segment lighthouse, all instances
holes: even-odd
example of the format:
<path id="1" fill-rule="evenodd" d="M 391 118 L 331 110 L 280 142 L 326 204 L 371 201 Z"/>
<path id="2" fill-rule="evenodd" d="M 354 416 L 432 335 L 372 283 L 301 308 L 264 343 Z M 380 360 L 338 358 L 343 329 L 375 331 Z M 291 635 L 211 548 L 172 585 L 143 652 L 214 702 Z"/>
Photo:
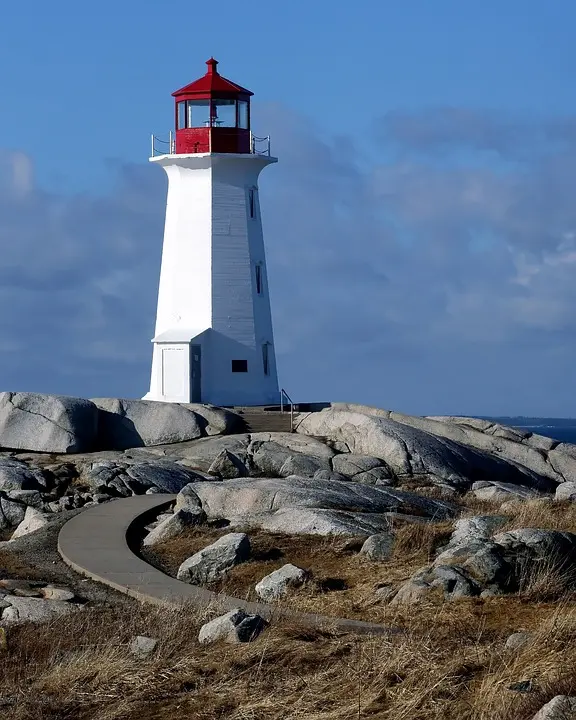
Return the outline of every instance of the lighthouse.
<path id="1" fill-rule="evenodd" d="M 200 402 L 223 406 L 255 406 L 279 403 L 279 395 L 258 183 L 260 172 L 278 159 L 271 157 L 269 138 L 258 138 L 252 133 L 250 101 L 253 93 L 219 74 L 217 61 L 211 58 L 204 76 L 173 93 L 175 101 L 175 129 L 163 150 L 158 150 L 159 140 L 153 136 L 151 162 L 162 167 L 168 176 L 166 212 L 155 330 L 150 389 L 144 399 L 181 403 Z"/>

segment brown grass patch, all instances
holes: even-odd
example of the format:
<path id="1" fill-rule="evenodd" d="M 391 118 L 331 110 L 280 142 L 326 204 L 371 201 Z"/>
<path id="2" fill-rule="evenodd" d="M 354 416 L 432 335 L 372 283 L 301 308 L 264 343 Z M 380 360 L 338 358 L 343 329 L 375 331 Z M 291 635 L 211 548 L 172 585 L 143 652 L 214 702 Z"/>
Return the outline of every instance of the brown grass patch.
<path id="1" fill-rule="evenodd" d="M 489 628 L 484 616 L 470 612 L 467 604 L 449 604 L 442 608 L 423 607 L 406 619 L 407 635 L 398 639 L 360 638 L 289 626 L 272 625 L 256 642 L 241 646 L 219 645 L 199 646 L 195 637 L 203 618 L 190 608 L 179 612 L 145 608 L 135 604 L 131 609 L 88 609 L 59 622 L 8 629 L 9 649 L 3 654 L 0 699 L 5 720 L 148 720 L 221 719 L 234 720 L 351 720 L 525 720 L 554 695 L 565 690 L 576 681 L 576 611 L 567 607 L 540 608 L 539 619 L 533 605 L 531 621 L 522 626 L 535 632 L 534 642 L 516 652 L 504 651 L 504 635 Z M 158 650 L 146 659 L 132 657 L 127 644 L 136 633 L 159 638 Z M 507 689 L 510 684 L 525 680 L 533 682 L 533 692 L 524 695 Z M 502 615 L 502 600 L 497 600 L 491 616 Z M 517 625 L 507 628 L 506 633 L 521 628 Z"/>

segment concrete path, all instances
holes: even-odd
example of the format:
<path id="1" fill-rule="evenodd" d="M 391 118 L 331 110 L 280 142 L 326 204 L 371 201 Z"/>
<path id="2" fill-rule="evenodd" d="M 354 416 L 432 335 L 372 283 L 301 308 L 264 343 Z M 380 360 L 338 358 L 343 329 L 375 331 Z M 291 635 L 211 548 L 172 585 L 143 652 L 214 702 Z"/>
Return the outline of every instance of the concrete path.
<path id="1" fill-rule="evenodd" d="M 144 518 L 166 506 L 175 499 L 175 495 L 155 494 L 120 499 L 98 505 L 81 512 L 66 523 L 61 529 L 58 540 L 58 549 L 64 561 L 77 572 L 110 586 L 139 600 L 171 608 L 190 603 L 200 607 L 213 606 L 225 611 L 240 607 L 251 613 L 256 613 L 267 619 L 282 617 L 309 626 L 329 626 L 358 634 L 397 634 L 401 632 L 381 625 L 350 619 L 343 619 L 294 611 L 275 605 L 246 601 L 176 580 L 152 566 L 133 553 L 128 546 L 127 537 L 131 527 L 139 527 L 145 523 Z"/>

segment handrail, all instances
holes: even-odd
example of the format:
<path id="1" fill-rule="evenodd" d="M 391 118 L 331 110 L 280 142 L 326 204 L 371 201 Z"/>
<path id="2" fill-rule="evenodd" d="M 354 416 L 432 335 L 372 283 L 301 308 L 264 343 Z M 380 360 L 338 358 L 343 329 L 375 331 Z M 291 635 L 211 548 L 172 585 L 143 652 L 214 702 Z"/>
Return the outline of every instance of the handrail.
<path id="1" fill-rule="evenodd" d="M 169 140 L 164 140 L 159 138 L 153 134 L 151 136 L 151 150 L 152 152 L 151 157 L 155 157 L 156 155 L 173 154 L 175 151 L 175 143 L 172 130 L 170 130 L 169 135 Z M 167 151 L 163 148 L 157 148 L 157 143 L 168 146 Z"/>
<path id="2" fill-rule="evenodd" d="M 263 137 L 257 137 L 252 132 L 250 136 L 251 146 L 251 153 L 257 155 L 270 156 L 270 135 Z M 257 143 L 266 144 L 260 149 L 257 148 Z"/>
<path id="3" fill-rule="evenodd" d="M 284 413 L 284 407 L 285 405 L 284 400 L 285 398 L 290 406 L 290 432 L 294 432 L 294 410 L 295 404 L 283 387 L 280 392 L 280 399 L 281 413 Z"/>

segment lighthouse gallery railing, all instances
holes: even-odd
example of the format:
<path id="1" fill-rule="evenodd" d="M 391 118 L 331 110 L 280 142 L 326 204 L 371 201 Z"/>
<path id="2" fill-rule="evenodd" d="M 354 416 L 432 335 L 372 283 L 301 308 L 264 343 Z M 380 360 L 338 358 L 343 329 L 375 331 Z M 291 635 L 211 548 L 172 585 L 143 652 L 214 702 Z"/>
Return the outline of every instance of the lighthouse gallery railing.
<path id="1" fill-rule="evenodd" d="M 151 134 L 151 157 L 169 154 L 175 154 L 175 139 L 174 132 L 170 131 L 168 141 Z M 263 137 L 256 136 L 251 132 L 250 141 L 250 153 L 258 155 L 267 156 L 271 156 L 270 145 L 270 135 Z"/>

